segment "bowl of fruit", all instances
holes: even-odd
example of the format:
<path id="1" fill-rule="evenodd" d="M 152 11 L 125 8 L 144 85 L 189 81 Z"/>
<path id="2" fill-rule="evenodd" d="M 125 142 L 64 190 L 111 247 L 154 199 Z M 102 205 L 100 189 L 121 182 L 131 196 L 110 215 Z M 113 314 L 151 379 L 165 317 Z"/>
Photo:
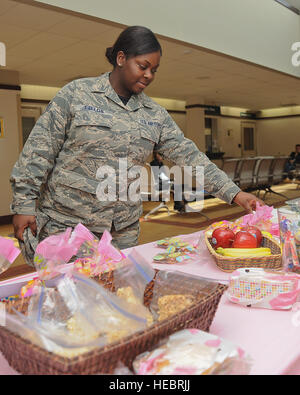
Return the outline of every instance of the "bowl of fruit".
<path id="1" fill-rule="evenodd" d="M 277 270 L 282 269 L 282 257 L 280 244 L 272 237 L 263 232 L 256 226 L 247 226 L 236 229 L 225 226 L 220 226 L 211 231 L 205 231 L 205 241 L 209 251 L 215 260 L 218 267 L 222 270 L 228 272 L 232 272 L 238 268 L 253 267 L 257 267 Z"/>

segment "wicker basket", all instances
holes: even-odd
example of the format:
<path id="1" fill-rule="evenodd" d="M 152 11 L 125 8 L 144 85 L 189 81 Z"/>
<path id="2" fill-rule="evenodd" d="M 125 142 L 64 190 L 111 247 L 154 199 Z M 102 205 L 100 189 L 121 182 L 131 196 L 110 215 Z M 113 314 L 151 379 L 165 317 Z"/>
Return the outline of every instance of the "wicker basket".
<path id="1" fill-rule="evenodd" d="M 210 292 L 203 293 L 203 283 L 198 279 L 186 277 L 179 274 L 174 274 L 175 281 L 172 285 L 172 293 L 181 293 L 198 295 L 195 303 L 188 308 L 166 320 L 155 323 L 147 329 L 134 334 L 110 345 L 101 348 L 97 348 L 89 352 L 73 358 L 65 358 L 49 352 L 16 335 L 4 327 L 0 327 L 0 350 L 12 368 L 23 374 L 43 375 L 66 374 L 81 374 L 112 373 L 120 361 L 130 368 L 135 357 L 141 353 L 148 350 L 154 346 L 162 339 L 181 329 L 190 327 L 208 331 L 214 317 L 220 298 L 227 287 L 218 283 Z M 25 300 L 7 302 L 7 311 L 11 313 L 13 307 L 19 311 L 26 314 L 29 300 Z M 153 296 L 153 289 L 156 279 L 155 277 L 145 290 L 144 305 L 149 306 Z M 114 291 L 113 274 L 102 276 L 99 282 L 109 289 Z M 168 287 L 164 288 L 164 294 L 168 293 Z M 199 283 L 199 290 L 196 289 Z"/>
<path id="2" fill-rule="evenodd" d="M 254 268 L 264 268 L 276 270 L 282 269 L 282 261 L 281 248 L 279 244 L 273 240 L 268 237 L 263 236 L 262 245 L 264 247 L 269 247 L 271 250 L 271 255 L 267 256 L 259 257 L 248 257 L 244 258 L 238 257 L 231 257 L 223 256 L 217 253 L 213 247 L 211 241 L 211 237 L 205 234 L 205 241 L 208 249 L 210 253 L 213 257 L 216 262 L 216 265 L 223 271 L 228 272 L 232 272 L 239 268 L 251 267 Z"/>

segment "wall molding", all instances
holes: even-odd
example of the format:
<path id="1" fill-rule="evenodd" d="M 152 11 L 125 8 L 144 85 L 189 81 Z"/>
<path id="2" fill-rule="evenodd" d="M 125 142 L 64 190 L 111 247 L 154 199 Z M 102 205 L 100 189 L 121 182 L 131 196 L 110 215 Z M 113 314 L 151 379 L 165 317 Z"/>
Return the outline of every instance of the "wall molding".
<path id="1" fill-rule="evenodd" d="M 246 116 L 228 115 L 220 113 L 220 114 L 215 113 L 217 114 L 210 113 L 209 108 L 220 108 L 222 107 L 211 105 L 212 106 L 200 104 L 194 104 L 190 105 L 186 105 L 186 109 L 201 108 L 208 111 L 205 111 L 205 115 L 207 116 L 211 115 L 212 116 L 227 118 L 237 119 L 246 120 L 254 120 L 252 121 L 259 120 L 269 120 L 276 119 L 289 118 L 300 117 L 300 114 L 280 115 L 265 117 L 259 117 L 261 116 L 257 115 L 254 117 L 251 115 L 255 113 L 253 113 L 249 112 L 249 117 Z"/>
<path id="2" fill-rule="evenodd" d="M 255 119 L 260 120 L 276 119 L 289 118 L 300 117 L 300 114 L 292 114 L 290 115 L 275 116 L 269 117 L 259 117 Z"/>
<path id="3" fill-rule="evenodd" d="M 181 114 L 186 114 L 186 111 L 182 110 L 168 110 L 167 109 L 168 113 Z"/>
<path id="4" fill-rule="evenodd" d="M 24 103 L 28 103 L 45 104 L 49 104 L 50 100 L 36 99 L 21 98 L 21 102 Z"/>
<path id="5" fill-rule="evenodd" d="M 0 84 L 0 89 L 7 90 L 12 90 L 21 91 L 21 86 L 17 85 L 4 84 Z"/>

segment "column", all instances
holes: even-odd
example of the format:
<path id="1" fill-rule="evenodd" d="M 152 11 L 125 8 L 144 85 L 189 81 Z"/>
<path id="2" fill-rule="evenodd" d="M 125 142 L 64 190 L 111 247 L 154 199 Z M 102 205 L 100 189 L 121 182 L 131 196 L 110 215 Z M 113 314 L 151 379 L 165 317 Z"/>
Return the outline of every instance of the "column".
<path id="1" fill-rule="evenodd" d="M 189 98 L 186 103 L 186 129 L 185 136 L 194 142 L 197 146 L 200 151 L 205 152 L 205 119 L 204 108 L 200 106 L 203 105 L 203 99 L 197 98 Z"/>

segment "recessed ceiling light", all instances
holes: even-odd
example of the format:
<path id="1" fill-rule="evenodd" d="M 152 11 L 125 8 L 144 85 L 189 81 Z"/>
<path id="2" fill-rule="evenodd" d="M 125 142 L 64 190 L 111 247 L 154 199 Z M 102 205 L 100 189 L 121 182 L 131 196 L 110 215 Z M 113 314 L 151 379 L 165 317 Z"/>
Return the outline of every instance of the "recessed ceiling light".
<path id="1" fill-rule="evenodd" d="M 192 53 L 192 49 L 185 49 L 183 52 L 183 54 L 187 55 L 188 54 Z"/>

